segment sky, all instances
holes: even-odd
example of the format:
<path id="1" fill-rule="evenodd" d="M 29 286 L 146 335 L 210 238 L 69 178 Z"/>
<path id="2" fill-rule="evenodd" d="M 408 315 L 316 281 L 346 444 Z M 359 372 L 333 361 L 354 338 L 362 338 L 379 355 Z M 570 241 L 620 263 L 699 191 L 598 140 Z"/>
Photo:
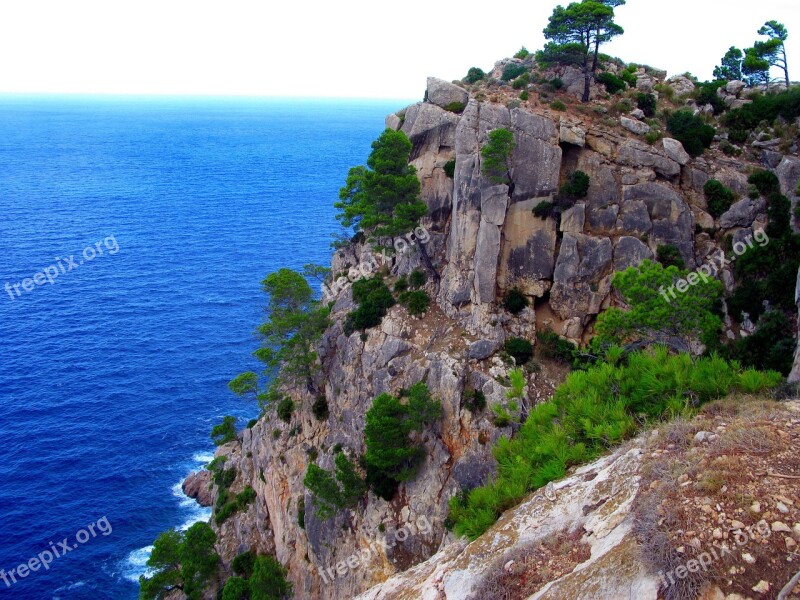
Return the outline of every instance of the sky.
<path id="1" fill-rule="evenodd" d="M 461 79 L 472 65 L 488 70 L 496 60 L 512 55 L 523 45 L 532 51 L 545 44 L 541 31 L 557 2 L 496 0 L 485 3 L 412 0 L 385 2 L 378 0 L 7 0 L 0 4 L 0 93 L 38 93 L 216 95 L 421 99 L 428 75 L 448 80 Z M 762 23 L 773 18 L 787 25 L 790 75 L 795 64 L 800 80 L 800 11 L 795 0 L 669 0 L 631 0 L 617 10 L 617 21 L 627 33 L 604 47 L 604 52 L 626 60 L 668 70 L 671 75 L 689 71 L 704 80 L 708 77 L 729 46 L 751 46 Z"/>

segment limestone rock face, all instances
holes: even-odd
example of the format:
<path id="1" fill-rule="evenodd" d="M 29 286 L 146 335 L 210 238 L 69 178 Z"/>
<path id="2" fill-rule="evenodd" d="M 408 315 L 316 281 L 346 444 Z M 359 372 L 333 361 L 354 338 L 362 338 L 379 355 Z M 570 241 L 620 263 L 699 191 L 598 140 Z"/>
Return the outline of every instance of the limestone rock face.
<path id="1" fill-rule="evenodd" d="M 640 240 L 634 237 L 625 236 L 618 239 L 614 247 L 613 260 L 613 266 L 615 271 L 622 271 L 630 267 L 636 267 L 643 261 L 647 259 L 653 260 L 654 256 L 652 250 Z"/>
<path id="2" fill-rule="evenodd" d="M 597 314 L 603 301 L 610 291 L 611 282 L 612 244 L 610 238 L 598 238 L 580 234 L 565 233 L 554 272 L 554 278 L 550 301 L 551 308 L 563 320 Z"/>
<path id="3" fill-rule="evenodd" d="M 451 104 L 458 103 L 466 104 L 470 96 L 467 91 L 456 85 L 440 79 L 429 77 L 427 80 L 427 101 L 441 107 L 445 107 Z"/>
<path id="4" fill-rule="evenodd" d="M 761 198 L 757 199 L 743 198 L 731 206 L 730 209 L 720 216 L 719 223 L 720 227 L 724 229 L 729 229 L 735 227 L 748 227 L 752 225 L 757 215 L 764 211 L 767 202 Z"/>
<path id="5" fill-rule="evenodd" d="M 624 116 L 620 118 L 621 125 L 630 131 L 638 135 L 643 135 L 648 133 L 651 129 L 649 125 L 638 120 L 629 118 Z"/>
<path id="6" fill-rule="evenodd" d="M 575 145 L 580 147 L 584 147 L 586 143 L 586 131 L 578 125 L 562 118 L 560 125 L 560 141 L 564 143 Z"/>
<path id="7" fill-rule="evenodd" d="M 209 507 L 213 505 L 213 495 L 210 488 L 211 482 L 211 473 L 205 469 L 201 471 L 191 473 L 184 481 L 182 485 L 182 491 L 189 497 L 196 500 L 200 506 Z"/>
<path id="8" fill-rule="evenodd" d="M 447 544 L 433 557 L 409 570 L 393 577 L 358 596 L 355 600 L 398 600 L 413 598 L 470 600 L 482 582 L 502 565 L 504 554 L 510 550 L 536 546 L 549 536 L 564 530 L 587 532 L 585 538 L 591 547 L 591 558 L 580 564 L 571 572 L 545 585 L 531 599 L 567 598 L 584 600 L 606 598 L 635 598 L 639 600 L 657 600 L 659 583 L 657 575 L 649 573 L 638 557 L 637 545 L 632 534 L 633 520 L 629 510 L 639 488 L 637 472 L 642 462 L 642 449 L 638 443 L 575 471 L 573 475 L 533 495 L 520 505 L 506 512 L 494 526 L 472 543 L 456 540 Z"/>
<path id="9" fill-rule="evenodd" d="M 676 76 L 669 79 L 667 83 L 672 87 L 677 96 L 682 96 L 693 92 L 695 88 L 695 84 L 689 79 L 682 75 Z"/>
<path id="10" fill-rule="evenodd" d="M 631 140 L 623 145 L 619 151 L 619 160 L 621 164 L 628 165 L 636 168 L 649 167 L 653 168 L 656 173 L 668 178 L 676 176 L 680 174 L 680 167 L 679 163 L 663 154 L 656 149 L 642 142 Z"/>
<path id="11" fill-rule="evenodd" d="M 671 138 L 663 138 L 662 143 L 665 151 L 668 157 L 682 166 L 688 164 L 691 159 L 691 157 L 685 150 L 681 142 Z"/>

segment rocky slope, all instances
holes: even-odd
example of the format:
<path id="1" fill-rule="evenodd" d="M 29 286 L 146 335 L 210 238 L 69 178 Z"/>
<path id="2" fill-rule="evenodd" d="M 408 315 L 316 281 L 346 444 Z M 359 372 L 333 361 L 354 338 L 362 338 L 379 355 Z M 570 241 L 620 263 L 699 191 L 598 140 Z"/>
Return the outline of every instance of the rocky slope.
<path id="1" fill-rule="evenodd" d="M 495 427 L 486 413 L 473 413 L 462 408 L 462 394 L 467 387 L 484 391 L 489 404 L 504 401 L 506 366 L 494 353 L 509 335 L 534 338 L 537 329 L 549 328 L 574 341 L 586 340 L 598 312 L 614 302 L 610 283 L 613 273 L 653 256 L 660 244 L 675 244 L 689 267 L 699 266 L 720 248 L 726 235 L 742 241 L 766 223 L 764 200 L 747 199 L 749 162 L 714 151 L 692 160 L 677 141 L 665 139 L 650 145 L 630 130 L 644 131 L 646 124 L 634 115 L 611 120 L 605 100 L 594 101 L 595 110 L 572 104 L 566 112 L 551 110 L 532 91 L 530 102 L 508 102 L 517 92 L 502 86 L 488 99 L 441 80 L 429 79 L 426 100 L 387 118 L 387 126 L 405 132 L 413 143 L 412 161 L 422 182 L 422 196 L 429 208 L 423 254 L 417 243 L 388 264 L 391 275 L 405 274 L 420 266 L 429 272 L 428 290 L 435 302 L 423 319 L 410 317 L 402 306 L 393 307 L 380 326 L 363 336 L 343 334 L 343 320 L 354 304 L 348 287 L 336 296 L 331 326 L 319 346 L 319 381 L 331 415 L 321 422 L 310 411 L 316 395 L 304 390 L 290 391 L 299 408 L 288 425 L 269 414 L 217 453 L 238 470 L 231 492 L 253 486 L 257 500 L 218 527 L 218 549 L 226 567 L 235 555 L 249 549 L 272 553 L 287 567 L 298 598 L 334 598 L 354 596 L 442 551 L 431 561 L 409 572 L 421 595 L 402 595 L 397 578 L 364 597 L 441 597 L 442 589 L 459 590 L 445 597 L 462 597 L 470 589 L 464 571 L 474 553 L 496 552 L 516 538 L 537 539 L 557 526 L 594 524 L 604 530 L 591 545 L 591 555 L 625 566 L 625 575 L 646 595 L 654 590 L 651 576 L 628 559 L 631 552 L 627 509 L 637 489 L 629 475 L 640 467 L 641 451 L 630 447 L 559 484 L 557 494 L 566 501 L 546 504 L 535 498 L 515 510 L 493 530 L 504 542 L 485 541 L 466 546 L 446 533 L 447 500 L 462 488 L 476 486 L 492 473 L 491 444 L 510 430 Z M 362 453 L 365 413 L 376 395 L 409 387 L 424 380 L 444 408 L 440 426 L 422 437 L 427 457 L 416 479 L 402 486 L 392 503 L 371 495 L 354 510 L 341 512 L 330 521 L 318 521 L 302 481 L 310 461 L 331 469 L 335 446 Z M 481 174 L 481 149 L 490 130 L 502 127 L 513 130 L 517 144 L 511 160 L 512 187 L 493 184 Z M 557 221 L 535 217 L 531 210 L 542 201 L 552 199 L 568 175 L 578 168 L 591 176 L 590 193 Z M 718 233 L 711 236 L 715 221 L 707 211 L 702 186 L 712 176 L 744 197 L 717 221 Z M 779 172 L 783 191 L 793 199 L 800 172 L 800 159 L 770 150 L 762 155 Z M 353 243 L 333 256 L 334 275 L 375 258 L 369 247 Z M 547 397 L 564 373 L 547 365 L 527 382 L 531 400 Z M 520 287 L 534 302 L 512 321 L 499 302 L 512 287 Z M 642 89 L 651 89 L 665 74 L 643 70 L 638 74 Z M 615 500 L 589 514 L 580 510 L 613 491 Z M 693 84 L 679 77 L 671 83 L 678 91 Z M 460 114 L 444 110 L 454 102 L 466 105 Z M 721 277 L 730 289 L 734 279 L 728 267 Z M 447 176 L 444 165 L 455 159 L 454 178 Z M 570 94 L 569 71 L 560 73 Z M 732 324 L 728 335 L 741 334 Z"/>

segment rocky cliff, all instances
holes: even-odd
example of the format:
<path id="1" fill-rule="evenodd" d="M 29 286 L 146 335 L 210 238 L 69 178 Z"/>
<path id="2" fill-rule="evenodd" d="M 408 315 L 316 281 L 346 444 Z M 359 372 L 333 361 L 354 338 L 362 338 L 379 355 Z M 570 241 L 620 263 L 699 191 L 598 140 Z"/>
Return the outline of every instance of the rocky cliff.
<path id="1" fill-rule="evenodd" d="M 387 127 L 404 131 L 413 144 L 412 160 L 422 184 L 422 197 L 429 207 L 424 236 L 386 265 L 393 277 L 421 267 L 430 273 L 426 289 L 435 301 L 424 317 L 411 317 L 402 306 L 392 307 L 380 327 L 346 336 L 343 319 L 354 306 L 349 286 L 336 295 L 331 321 L 319 347 L 319 374 L 330 415 L 320 422 L 310 411 L 316 395 L 302 389 L 291 392 L 299 409 L 288 424 L 268 414 L 219 451 L 237 471 L 233 493 L 252 485 L 256 501 L 218 526 L 218 549 L 226 568 L 235 555 L 250 549 L 272 553 L 287 567 L 298 598 L 336 598 L 354 596 L 440 553 L 434 558 L 363 597 L 466 598 L 475 577 L 466 573 L 478 555 L 489 561 L 515 540 L 534 541 L 562 527 L 589 527 L 596 535 L 589 545 L 595 571 L 601 560 L 614 567 L 626 592 L 618 597 L 652 597 L 653 576 L 631 561 L 630 522 L 626 511 L 637 491 L 634 475 L 640 467 L 642 449 L 635 445 L 578 472 L 555 488 L 560 501 L 544 505 L 538 496 L 514 510 L 495 527 L 491 537 L 467 546 L 446 532 L 449 497 L 482 482 L 493 473 L 492 443 L 511 430 L 496 427 L 485 413 L 471 413 L 462 406 L 463 391 L 469 388 L 483 391 L 489 403 L 504 402 L 506 365 L 494 354 L 509 335 L 533 339 L 538 329 L 549 328 L 575 342 L 588 339 L 596 314 L 616 301 L 610 287 L 613 273 L 653 257 L 660 245 L 673 244 L 691 269 L 721 248 L 727 236 L 742 242 L 766 224 L 765 201 L 747 198 L 749 169 L 758 163 L 746 158 L 731 158 L 716 149 L 692 160 L 678 141 L 667 138 L 649 144 L 638 134 L 650 128 L 638 114 L 609 117 L 608 102 L 598 98 L 590 107 L 570 105 L 566 111 L 553 110 L 533 92 L 529 101 L 519 102 L 510 86 L 501 86 L 488 98 L 441 80 L 429 79 L 426 100 L 387 118 Z M 439 427 L 422 435 L 427 457 L 416 478 L 403 485 L 390 503 L 371 494 L 354 510 L 346 510 L 327 521 L 318 520 L 302 481 L 310 461 L 331 469 L 336 447 L 363 453 L 365 414 L 376 395 L 409 387 L 424 380 L 444 408 Z M 510 163 L 511 185 L 496 185 L 483 175 L 481 151 L 489 131 L 500 127 L 513 131 L 516 144 Z M 556 219 L 536 217 L 531 209 L 553 198 L 569 175 L 578 169 L 590 176 L 589 194 Z M 711 177 L 721 181 L 743 198 L 717 220 L 708 213 L 702 185 Z M 793 193 L 800 177 L 800 158 L 770 151 L 762 156 L 780 175 L 783 192 Z M 377 253 L 364 243 L 353 243 L 334 254 L 331 271 L 336 275 L 375 259 Z M 530 399 L 546 398 L 564 374 L 557 366 L 547 364 L 527 382 Z M 512 320 L 500 302 L 514 286 L 528 295 L 532 304 Z M 641 89 L 652 90 L 665 74 L 641 69 Z M 679 95 L 692 81 L 678 77 L 670 83 Z M 729 266 L 720 275 L 729 290 L 735 282 Z M 595 505 L 600 497 L 615 499 L 588 513 L 580 508 Z M 569 71 L 561 73 L 568 94 L 571 88 Z M 728 322 L 728 336 L 741 335 L 736 326 Z M 445 167 L 453 159 L 456 165 L 451 178 Z"/>

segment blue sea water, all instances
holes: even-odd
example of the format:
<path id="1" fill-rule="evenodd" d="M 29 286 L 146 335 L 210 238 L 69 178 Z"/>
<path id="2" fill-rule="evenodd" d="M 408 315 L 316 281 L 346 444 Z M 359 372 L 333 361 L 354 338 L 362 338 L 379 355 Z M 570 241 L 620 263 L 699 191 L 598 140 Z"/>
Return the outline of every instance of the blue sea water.
<path id="1" fill-rule="evenodd" d="M 0 402 L 0 567 L 5 573 L 67 539 L 74 549 L 8 586 L 0 578 L 0 597 L 31 599 L 136 598 L 148 546 L 161 530 L 188 525 L 209 515 L 180 493 L 180 480 L 212 458 L 209 429 L 227 413 L 247 420 L 258 408 L 229 394 L 226 383 L 239 372 L 259 368 L 251 353 L 258 343 L 252 331 L 264 316 L 260 279 L 278 267 L 329 262 L 331 234 L 339 230 L 332 205 L 349 167 L 365 161 L 372 140 L 382 131 L 384 115 L 406 104 L 402 101 L 333 101 L 195 98 L 117 98 L 0 96 Z M 26 282 L 48 266 L 53 283 Z"/>

